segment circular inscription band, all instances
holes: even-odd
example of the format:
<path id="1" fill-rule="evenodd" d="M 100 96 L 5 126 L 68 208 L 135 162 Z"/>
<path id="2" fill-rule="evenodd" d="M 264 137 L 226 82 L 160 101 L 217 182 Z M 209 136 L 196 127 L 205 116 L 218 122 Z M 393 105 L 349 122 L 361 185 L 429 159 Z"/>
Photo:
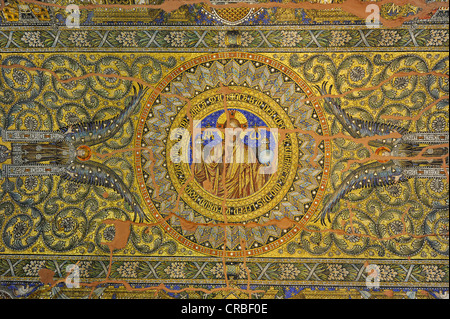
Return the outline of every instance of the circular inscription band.
<path id="1" fill-rule="evenodd" d="M 328 135 L 329 131 L 322 108 L 317 101 L 309 102 L 303 100 L 314 96 L 312 91 L 298 75 L 286 66 L 268 57 L 245 53 L 222 53 L 202 56 L 180 65 L 162 80 L 143 107 L 138 124 L 135 145 L 140 151 L 135 151 L 135 164 L 138 183 L 145 205 L 161 227 L 181 244 L 202 253 L 218 256 L 238 257 L 262 254 L 285 244 L 295 236 L 316 211 L 323 196 L 329 173 L 331 146 L 327 139 L 314 140 L 315 136 Z M 280 220 L 290 220 L 289 227 L 277 227 Z"/>

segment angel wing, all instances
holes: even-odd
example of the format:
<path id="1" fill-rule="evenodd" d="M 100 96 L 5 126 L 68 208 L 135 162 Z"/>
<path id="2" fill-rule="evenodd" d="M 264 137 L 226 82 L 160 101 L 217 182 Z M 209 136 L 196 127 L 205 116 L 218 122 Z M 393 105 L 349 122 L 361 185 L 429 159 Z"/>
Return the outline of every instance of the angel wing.
<path id="1" fill-rule="evenodd" d="M 60 128 L 60 132 L 64 133 L 66 142 L 70 143 L 76 146 L 83 145 L 92 146 L 106 141 L 115 135 L 126 122 L 128 120 L 135 109 L 148 89 L 148 87 L 144 89 L 142 85 L 138 84 L 139 89 L 137 92 L 135 86 L 133 86 L 134 94 L 128 106 L 118 115 L 108 120 L 91 122 L 80 123 L 70 126 Z"/>
<path id="2" fill-rule="evenodd" d="M 326 109 L 335 116 L 337 120 L 350 135 L 354 138 L 358 138 L 378 135 L 379 136 L 388 135 L 392 133 L 397 132 L 403 135 L 409 132 L 406 129 L 392 124 L 373 121 L 367 121 L 355 118 L 354 118 L 342 109 L 340 99 L 338 98 L 325 97 L 324 100 Z M 322 96 L 331 94 L 332 85 L 331 84 L 327 90 L 327 82 L 323 82 L 322 87 L 315 85 L 315 87 Z"/>
<path id="3" fill-rule="evenodd" d="M 399 183 L 407 180 L 409 178 L 403 172 L 402 167 L 398 165 L 392 160 L 386 163 L 379 163 L 377 162 L 364 165 L 351 172 L 337 188 L 329 199 L 325 204 L 321 214 L 317 217 L 316 221 L 320 218 L 322 224 L 325 224 L 325 218 L 327 217 L 329 222 L 331 222 L 330 215 L 333 207 L 348 193 L 353 190 L 362 188 L 384 186 Z"/>
<path id="4" fill-rule="evenodd" d="M 100 163 L 92 161 L 81 163 L 74 161 L 67 168 L 65 173 L 61 175 L 62 178 L 74 182 L 107 187 L 116 191 L 131 207 L 134 213 L 134 222 L 139 215 L 139 222 L 143 222 L 144 220 L 148 220 L 148 218 L 135 198 L 123 181 L 121 177 L 110 168 Z"/>

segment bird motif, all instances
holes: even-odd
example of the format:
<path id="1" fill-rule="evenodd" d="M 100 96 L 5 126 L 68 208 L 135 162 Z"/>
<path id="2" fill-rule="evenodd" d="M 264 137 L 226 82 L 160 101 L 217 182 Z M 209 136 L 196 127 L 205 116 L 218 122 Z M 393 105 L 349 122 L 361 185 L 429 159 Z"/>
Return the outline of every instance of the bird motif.
<path id="1" fill-rule="evenodd" d="M 381 187 L 404 182 L 413 177 L 436 178 L 446 178 L 445 170 L 441 169 L 442 159 L 423 159 L 423 157 L 431 156 L 436 157 L 448 154 L 448 147 L 429 148 L 427 152 L 422 152 L 424 148 L 423 144 L 439 144 L 448 143 L 448 133 L 413 133 L 397 125 L 372 121 L 366 121 L 352 117 L 342 109 L 340 98 L 324 97 L 324 107 L 326 111 L 334 115 L 343 128 L 352 138 L 361 138 L 378 136 L 382 138 L 368 141 L 369 146 L 377 147 L 376 155 L 386 156 L 386 160 L 379 160 L 364 165 L 352 171 L 342 182 L 324 204 L 322 213 L 317 217 L 316 221 L 320 218 L 322 224 L 326 224 L 326 217 L 330 223 L 332 210 L 343 197 L 350 192 L 357 189 L 373 187 Z M 321 87 L 315 86 L 322 96 L 331 94 L 332 84 L 327 90 L 327 81 Z M 398 133 L 402 136 L 398 138 L 392 137 L 394 133 Z M 411 159 L 420 154 L 422 155 L 420 160 Z M 427 165 L 425 167 L 418 165 Z"/>

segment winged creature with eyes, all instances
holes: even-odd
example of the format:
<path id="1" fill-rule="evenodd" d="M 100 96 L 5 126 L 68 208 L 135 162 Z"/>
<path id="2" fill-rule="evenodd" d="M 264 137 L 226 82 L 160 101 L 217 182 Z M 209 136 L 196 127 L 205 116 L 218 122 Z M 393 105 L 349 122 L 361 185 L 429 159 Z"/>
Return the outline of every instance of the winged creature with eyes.
<path id="1" fill-rule="evenodd" d="M 448 176 L 442 165 L 444 160 L 448 163 L 448 154 L 449 132 L 428 132 L 422 133 L 411 132 L 397 125 L 373 121 L 366 121 L 352 117 L 342 108 L 340 98 L 324 97 L 325 109 L 334 116 L 346 132 L 356 139 L 371 137 L 380 137 L 380 139 L 372 139 L 368 142 L 369 146 L 376 148 L 375 154 L 387 158 L 365 164 L 354 170 L 348 175 L 344 179 L 324 205 L 322 212 L 316 220 L 320 218 L 323 225 L 326 218 L 331 222 L 330 214 L 335 206 L 345 195 L 354 190 L 371 187 L 380 187 L 404 182 L 411 178 L 423 178 L 444 179 Z M 315 86 L 322 96 L 331 95 L 332 85 L 327 90 L 326 81 L 321 87 Z M 394 138 L 394 133 L 400 134 L 401 138 Z"/>
<path id="2" fill-rule="evenodd" d="M 134 212 L 134 220 L 138 217 L 140 222 L 147 218 L 141 207 L 120 176 L 112 169 L 101 163 L 91 160 L 91 147 L 106 141 L 114 136 L 128 120 L 140 102 L 148 88 L 144 88 L 139 83 L 138 90 L 133 86 L 134 94 L 130 102 L 120 114 L 107 120 L 91 122 L 83 122 L 61 128 L 57 131 L 34 131 L 12 130 L 0 130 L 3 142 L 11 142 L 11 150 L 4 145 L 0 145 L 0 163 L 10 160 L 10 164 L 3 164 L 0 173 L 0 178 L 28 176 L 58 175 L 62 178 L 73 182 L 101 186 L 112 189 L 122 196 Z"/>

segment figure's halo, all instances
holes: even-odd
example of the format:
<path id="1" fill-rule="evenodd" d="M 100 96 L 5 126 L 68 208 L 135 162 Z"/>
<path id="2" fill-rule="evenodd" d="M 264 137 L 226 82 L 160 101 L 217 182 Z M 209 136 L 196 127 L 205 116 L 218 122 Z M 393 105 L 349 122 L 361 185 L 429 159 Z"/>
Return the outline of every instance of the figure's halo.
<path id="1" fill-rule="evenodd" d="M 230 120 L 231 119 L 235 119 L 239 122 L 240 126 L 242 129 L 246 129 L 248 127 L 248 123 L 247 119 L 244 114 L 237 110 L 229 110 L 229 111 L 222 113 L 224 114 L 220 115 L 217 121 L 217 128 L 224 128 L 227 118 L 227 112 L 229 113 Z"/>

